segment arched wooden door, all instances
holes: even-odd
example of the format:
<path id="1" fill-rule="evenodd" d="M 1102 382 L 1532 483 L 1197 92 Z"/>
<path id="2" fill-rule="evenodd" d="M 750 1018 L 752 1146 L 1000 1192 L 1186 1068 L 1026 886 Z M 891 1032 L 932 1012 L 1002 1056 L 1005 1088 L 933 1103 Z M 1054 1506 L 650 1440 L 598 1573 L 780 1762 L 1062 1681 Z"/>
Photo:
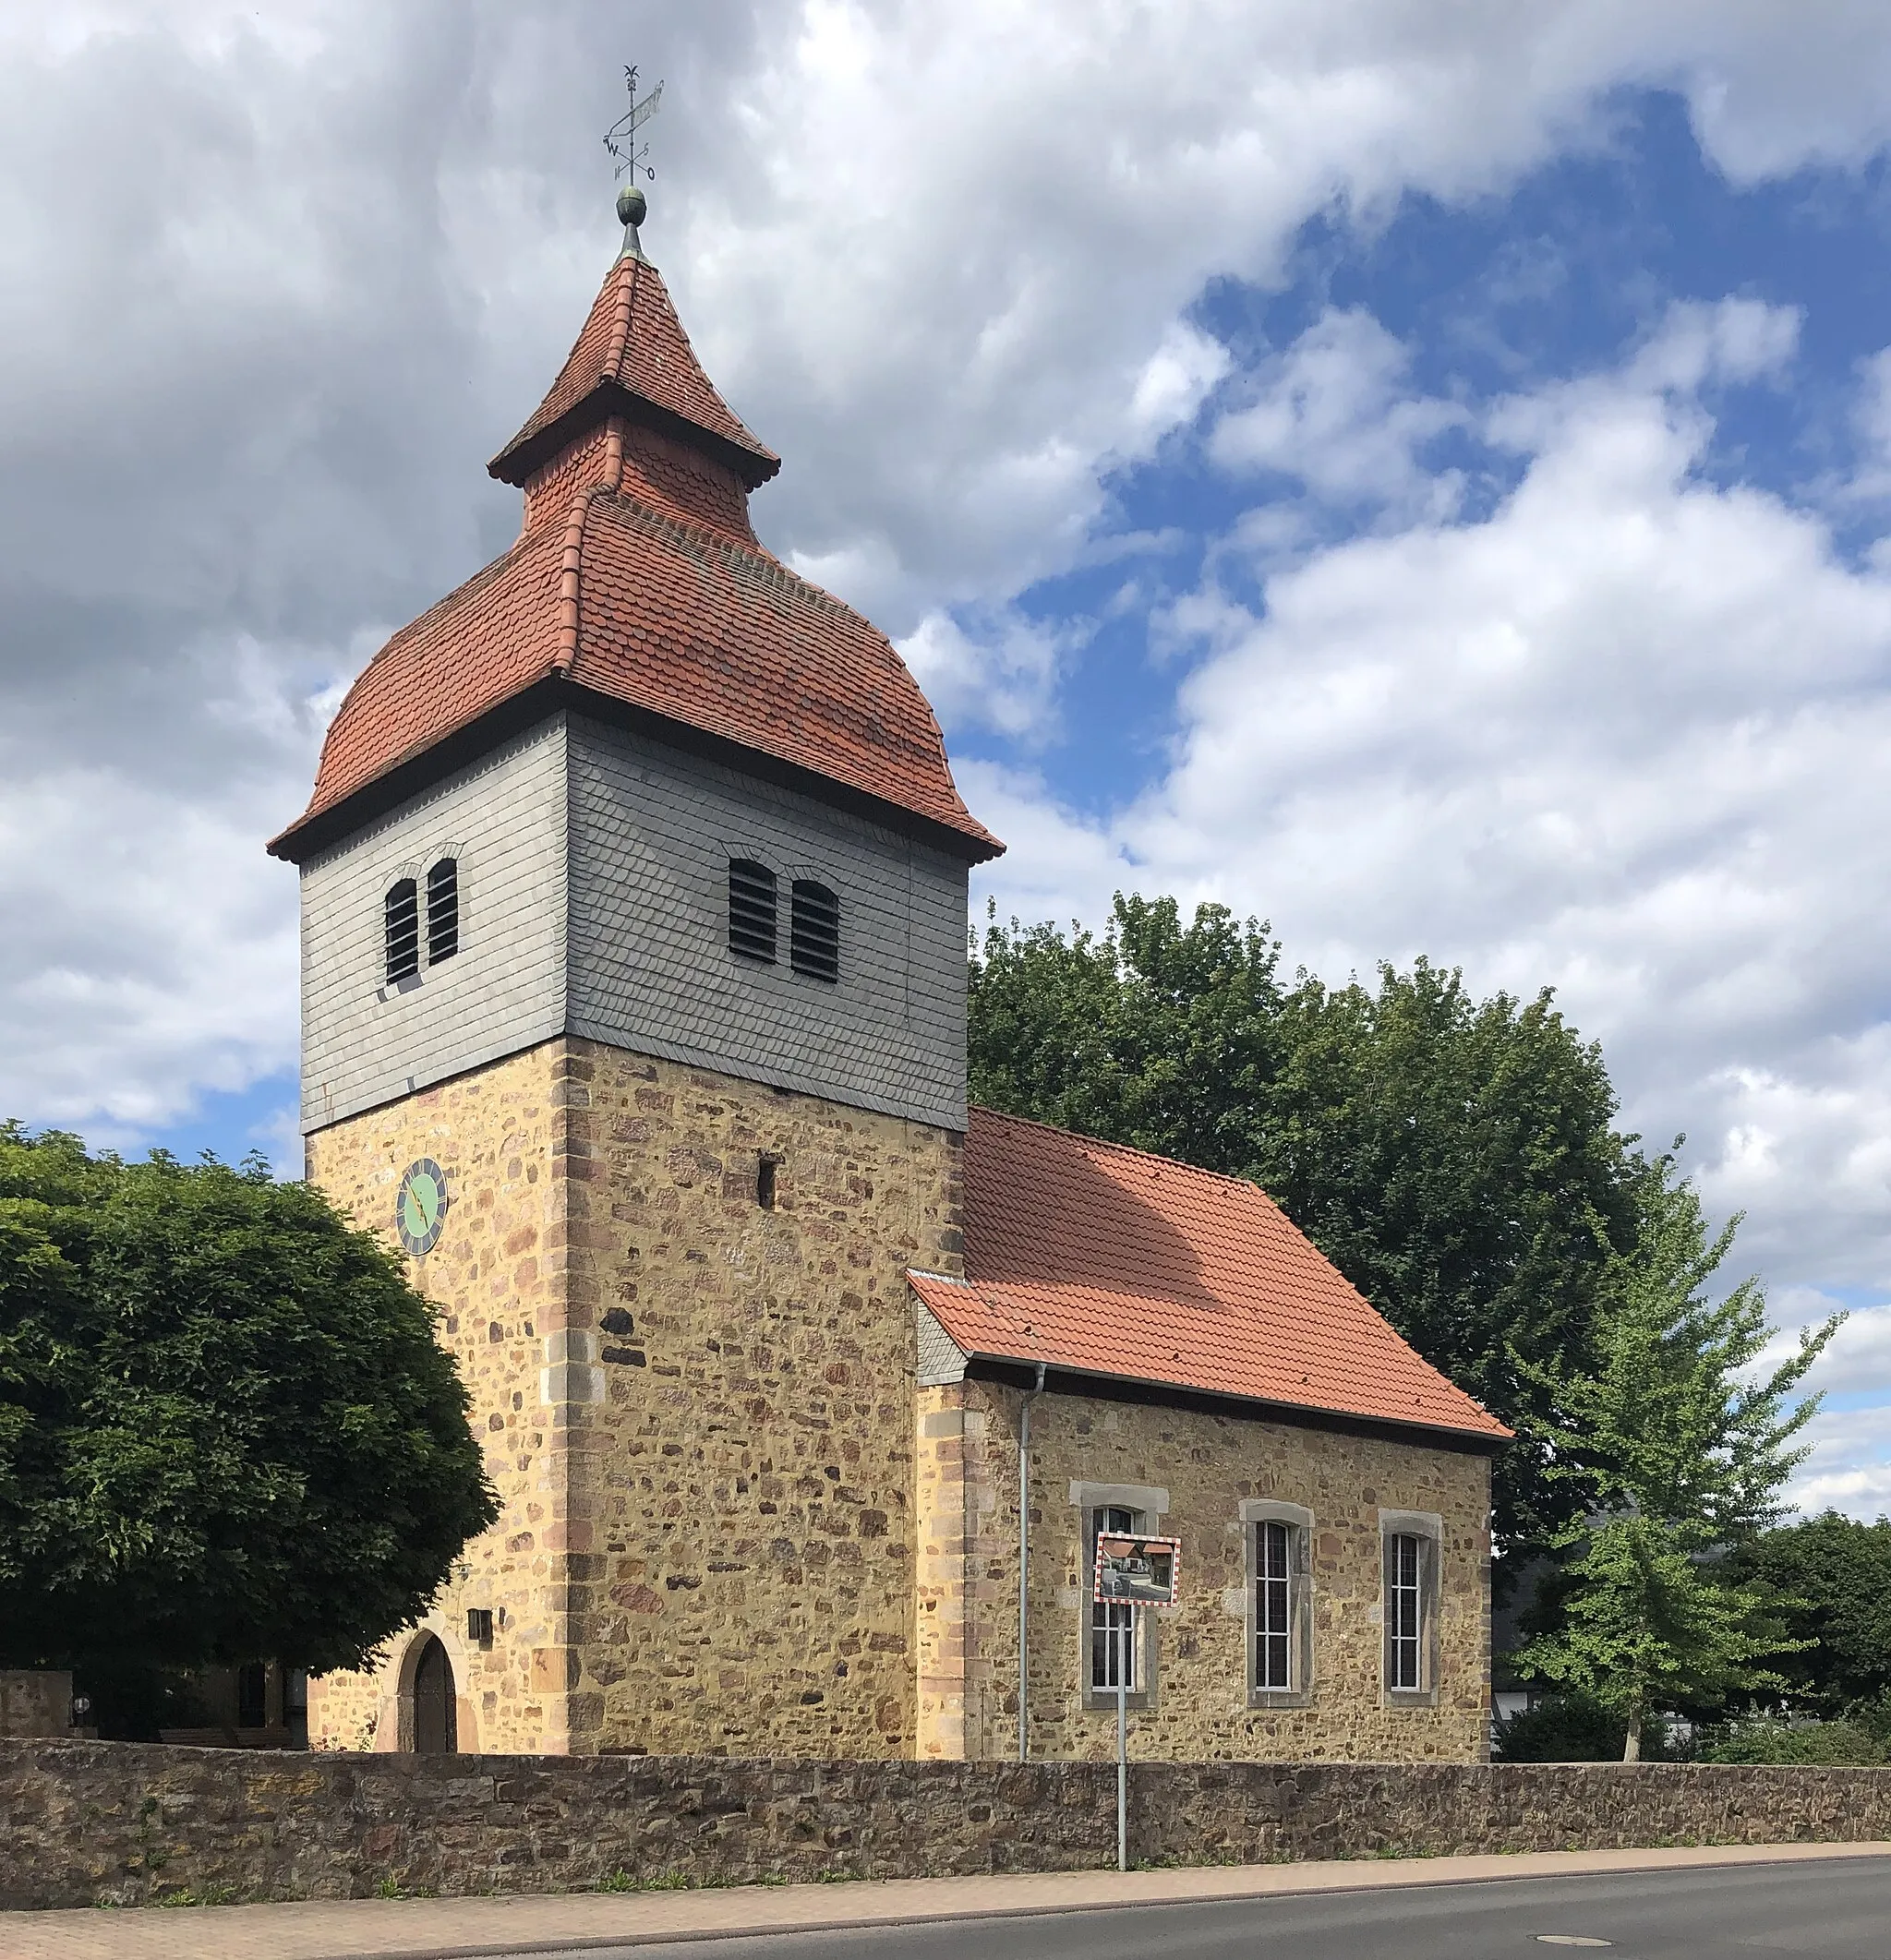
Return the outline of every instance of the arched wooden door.
<path id="1" fill-rule="evenodd" d="M 415 1751 L 421 1753 L 449 1753 L 457 1751 L 456 1689 L 450 1658 L 440 1641 L 429 1634 L 417 1659 L 413 1678 Z"/>

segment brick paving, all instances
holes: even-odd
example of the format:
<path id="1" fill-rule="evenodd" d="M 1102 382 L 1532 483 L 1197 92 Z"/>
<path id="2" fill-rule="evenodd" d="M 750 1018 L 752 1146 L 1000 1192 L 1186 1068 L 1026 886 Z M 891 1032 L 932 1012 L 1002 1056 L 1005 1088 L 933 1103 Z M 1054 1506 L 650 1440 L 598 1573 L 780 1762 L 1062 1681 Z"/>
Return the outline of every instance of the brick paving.
<path id="1" fill-rule="evenodd" d="M 1313 1862 L 1267 1866 L 880 1882 L 645 1894 L 316 1902 L 226 1907 L 0 1913 L 0 1960 L 437 1960 L 782 1930 L 809 1930 L 1071 1911 L 1104 1906 L 1148 1905 L 1537 1877 L 1891 1856 L 1891 1843 L 1869 1842 Z"/>

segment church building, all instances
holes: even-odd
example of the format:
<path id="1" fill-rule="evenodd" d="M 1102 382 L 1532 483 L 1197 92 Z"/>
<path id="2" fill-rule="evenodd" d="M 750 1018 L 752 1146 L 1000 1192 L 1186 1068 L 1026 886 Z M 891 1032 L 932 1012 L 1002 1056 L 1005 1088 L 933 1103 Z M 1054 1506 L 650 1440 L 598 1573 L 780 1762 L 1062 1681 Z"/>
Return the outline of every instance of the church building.
<path id="1" fill-rule="evenodd" d="M 781 466 L 707 379 L 641 241 L 642 193 L 626 192 L 624 244 L 550 392 L 489 468 L 524 495 L 516 543 L 378 653 L 337 713 L 307 811 L 269 847 L 300 869 L 303 929 L 303 1113 L 308 1177 L 404 1254 L 461 1370 L 502 1515 L 375 1670 L 310 1683 L 308 1730 L 317 1748 L 840 1757 L 1109 1757 L 1122 1689 L 1140 1757 L 1475 1761 L 1488 1746 L 1489 1461 L 1508 1432 L 1416 1355 L 1254 1185 L 973 1107 L 966 1084 L 968 873 L 1003 848 L 960 800 L 930 706 L 885 636 L 757 542 L 748 500 Z M 1174 1604 L 1099 1604 L 1091 1584 L 1099 1533 L 1174 1541 Z"/>

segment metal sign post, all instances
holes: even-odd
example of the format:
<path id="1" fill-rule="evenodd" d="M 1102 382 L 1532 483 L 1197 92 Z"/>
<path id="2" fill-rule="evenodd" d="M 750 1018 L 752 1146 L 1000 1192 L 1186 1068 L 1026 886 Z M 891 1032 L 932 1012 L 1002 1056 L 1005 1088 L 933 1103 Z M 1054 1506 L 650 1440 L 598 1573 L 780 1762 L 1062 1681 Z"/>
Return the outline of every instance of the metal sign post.
<path id="1" fill-rule="evenodd" d="M 1127 1800 L 1126 1705 L 1128 1677 L 1139 1649 L 1139 1608 L 1146 1605 L 1174 1605 L 1177 1596 L 1179 1540 L 1135 1533 L 1102 1532 L 1097 1534 L 1093 1597 L 1096 1603 L 1127 1608 L 1127 1627 L 1110 1626 L 1107 1629 L 1113 1640 L 1117 1706 L 1117 1844 L 1119 1870 L 1127 1871 Z"/>
<path id="2" fill-rule="evenodd" d="M 1127 1769 L 1126 1746 L 1126 1680 L 1139 1630 L 1137 1605 L 1129 1605 L 1128 1642 L 1126 1651 L 1119 1651 L 1116 1665 L 1117 1683 L 1117 1846 L 1119 1872 L 1128 1870 L 1126 1824 Z"/>

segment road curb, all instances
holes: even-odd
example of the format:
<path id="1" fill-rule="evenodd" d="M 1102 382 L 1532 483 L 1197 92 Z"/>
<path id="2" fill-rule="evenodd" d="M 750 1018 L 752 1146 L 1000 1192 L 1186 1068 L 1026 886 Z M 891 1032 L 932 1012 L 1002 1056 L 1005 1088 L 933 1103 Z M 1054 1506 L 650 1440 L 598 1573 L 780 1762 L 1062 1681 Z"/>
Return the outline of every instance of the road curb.
<path id="1" fill-rule="evenodd" d="M 500 1956 L 573 1954 L 794 1932 L 818 1934 L 1179 1906 L 1627 1874 L 1891 1858 L 1891 1841 L 1653 1848 L 1389 1859 L 1307 1860 L 1265 1865 L 1174 1868 L 1119 1874 L 1111 1870 L 859 1882 L 844 1900 L 817 1886 L 737 1887 L 684 1893 L 515 1894 L 500 1899 L 306 1902 L 283 1905 L 90 1913 L 75 1910 L 0 1915 L 0 1948 L 10 1960 L 241 1960 L 260 1952 L 281 1960 L 500 1960 Z M 609 1924 L 619 1911 L 632 1923 Z"/>

